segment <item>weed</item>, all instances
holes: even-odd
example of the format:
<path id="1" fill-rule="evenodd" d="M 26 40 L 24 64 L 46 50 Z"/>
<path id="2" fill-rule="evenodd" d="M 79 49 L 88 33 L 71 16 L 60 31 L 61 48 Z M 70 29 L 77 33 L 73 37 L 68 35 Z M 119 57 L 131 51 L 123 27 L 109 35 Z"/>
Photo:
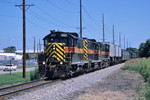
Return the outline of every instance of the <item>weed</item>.
<path id="1" fill-rule="evenodd" d="M 146 59 L 147 58 L 140 58 L 142 59 L 138 58 L 139 59 L 133 59 L 126 62 L 124 67 L 120 69 L 125 70 L 135 71 L 142 75 L 145 80 L 145 82 L 147 82 L 145 94 L 146 100 L 150 100 L 150 58 Z M 140 87 L 135 90 L 139 92 L 140 92 L 141 88 Z"/>
<path id="2" fill-rule="evenodd" d="M 30 72 L 30 76 L 31 82 L 33 80 L 37 80 L 41 78 L 40 74 L 39 73 L 37 68 L 35 71 Z"/>

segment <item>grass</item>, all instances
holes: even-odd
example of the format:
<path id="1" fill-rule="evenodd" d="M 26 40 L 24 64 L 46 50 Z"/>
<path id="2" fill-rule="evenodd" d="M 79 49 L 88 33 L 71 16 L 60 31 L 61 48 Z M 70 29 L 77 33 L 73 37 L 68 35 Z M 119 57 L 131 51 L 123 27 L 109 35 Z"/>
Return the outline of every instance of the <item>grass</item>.
<path id="1" fill-rule="evenodd" d="M 146 59 L 148 58 L 136 58 L 138 59 L 133 59 L 126 62 L 124 67 L 120 68 L 123 70 L 127 70 L 134 71 L 138 72 L 141 76 L 142 75 L 145 80 L 146 83 L 147 81 L 146 87 L 145 85 L 146 89 L 145 94 L 146 100 L 150 100 L 150 58 Z"/>
<path id="2" fill-rule="evenodd" d="M 20 72 L 16 73 L 8 74 L 0 75 L 0 87 L 8 85 L 13 85 L 18 83 L 22 83 L 25 82 L 30 81 L 30 72 L 26 72 L 26 78 L 22 78 L 22 73 Z"/>
<path id="3" fill-rule="evenodd" d="M 0 87 L 8 86 L 20 83 L 28 82 L 29 81 L 39 79 L 41 78 L 37 72 L 37 70 L 35 71 L 26 72 L 26 78 L 22 78 L 22 72 L 15 73 L 9 74 L 0 75 Z"/>
<path id="4" fill-rule="evenodd" d="M 138 94 L 139 93 L 143 90 L 142 86 L 138 86 L 135 90 Z"/>
<path id="5" fill-rule="evenodd" d="M 26 66 L 26 68 L 37 68 L 37 66 Z M 18 66 L 17 69 L 22 69 L 23 67 L 22 66 Z"/>

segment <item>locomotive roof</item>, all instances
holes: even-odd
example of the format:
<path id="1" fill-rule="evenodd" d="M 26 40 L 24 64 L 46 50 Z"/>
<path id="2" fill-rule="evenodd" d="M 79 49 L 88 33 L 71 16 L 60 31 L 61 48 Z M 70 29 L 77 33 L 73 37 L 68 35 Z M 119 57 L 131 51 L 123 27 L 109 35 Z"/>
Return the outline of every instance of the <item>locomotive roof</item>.
<path id="1" fill-rule="evenodd" d="M 86 39 L 93 42 L 97 42 L 96 41 L 95 39 L 89 39 L 85 37 L 82 38 L 85 39 Z"/>
<path id="2" fill-rule="evenodd" d="M 96 42 L 96 40 L 94 39 L 87 39 L 91 41 Z"/>
<path id="3" fill-rule="evenodd" d="M 95 39 L 90 39 L 83 37 L 85 38 L 80 38 L 77 33 L 73 32 L 72 33 L 70 32 L 64 32 L 52 30 L 50 34 L 46 35 L 43 39 L 44 40 L 46 39 L 44 38 L 51 37 L 51 34 L 67 34 L 74 38 L 78 39 L 82 39 L 80 40 L 85 39 L 86 39 L 93 42 L 97 42 L 96 41 Z"/>
<path id="4" fill-rule="evenodd" d="M 44 37 L 43 40 L 47 37 L 50 37 L 52 33 L 53 34 L 68 34 L 75 38 L 78 38 L 79 37 L 77 33 L 73 32 L 75 33 L 71 32 L 73 33 L 69 32 L 64 32 L 58 31 L 54 32 L 56 31 L 51 31 L 51 33 Z"/>

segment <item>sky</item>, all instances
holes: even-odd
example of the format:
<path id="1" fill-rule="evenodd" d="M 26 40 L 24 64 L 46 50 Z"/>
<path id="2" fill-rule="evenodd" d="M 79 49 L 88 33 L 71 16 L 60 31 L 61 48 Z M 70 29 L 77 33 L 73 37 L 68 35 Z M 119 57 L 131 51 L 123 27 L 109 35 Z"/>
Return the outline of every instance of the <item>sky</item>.
<path id="1" fill-rule="evenodd" d="M 95 39 L 99 42 L 102 42 L 103 36 L 103 25 L 102 21 L 103 19 L 102 15 L 104 14 L 105 32 L 105 41 L 109 42 L 113 42 L 113 25 L 114 23 L 115 44 L 119 45 L 119 32 L 121 32 L 121 47 L 124 48 L 124 35 L 126 43 L 125 47 L 127 47 L 127 39 L 130 43 L 130 46 L 134 48 L 139 48 L 140 44 L 150 38 L 150 32 L 149 28 L 150 24 L 150 0 L 82 0 L 82 12 L 83 36 L 91 39 Z M 43 37 L 50 33 L 50 30 L 58 30 L 66 32 L 75 32 L 79 33 L 80 32 L 79 28 L 80 24 L 80 0 L 26 0 L 26 5 L 30 5 L 34 4 L 34 6 L 26 7 L 26 50 L 33 50 L 34 42 L 34 36 L 36 40 L 36 44 L 40 41 L 43 45 Z M 9 46 L 16 46 L 17 50 L 23 49 L 23 24 L 22 15 L 23 17 L 22 7 L 17 7 L 14 5 L 22 5 L 22 0 L 0 0 L 0 48 L 1 50 Z"/>

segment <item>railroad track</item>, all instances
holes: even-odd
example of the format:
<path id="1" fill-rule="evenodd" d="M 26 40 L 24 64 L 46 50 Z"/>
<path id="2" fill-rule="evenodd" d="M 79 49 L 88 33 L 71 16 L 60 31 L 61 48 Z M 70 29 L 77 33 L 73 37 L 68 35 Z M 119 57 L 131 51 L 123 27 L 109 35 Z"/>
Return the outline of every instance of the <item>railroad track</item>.
<path id="1" fill-rule="evenodd" d="M 15 95 L 23 93 L 37 88 L 47 84 L 54 84 L 62 80 L 58 79 L 59 80 L 50 80 L 40 79 L 42 80 L 38 80 L 24 83 L 20 84 L 7 87 L 1 88 L 0 89 L 0 100 L 10 98 L 11 96 L 15 96 Z"/>

